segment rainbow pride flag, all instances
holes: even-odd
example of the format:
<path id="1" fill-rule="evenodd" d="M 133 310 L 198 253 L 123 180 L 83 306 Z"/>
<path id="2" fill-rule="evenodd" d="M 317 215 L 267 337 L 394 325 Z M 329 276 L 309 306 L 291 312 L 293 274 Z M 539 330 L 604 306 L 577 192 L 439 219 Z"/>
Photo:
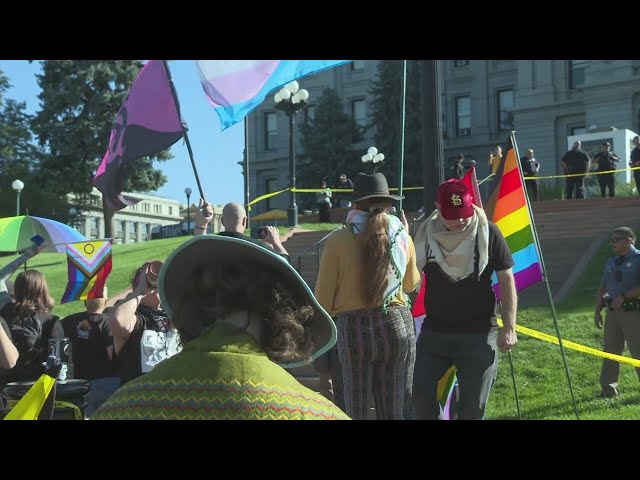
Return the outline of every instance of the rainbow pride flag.
<path id="1" fill-rule="evenodd" d="M 486 203 L 485 210 L 489 219 L 496 224 L 505 238 L 512 254 L 515 263 L 513 269 L 517 291 L 520 291 L 542 280 L 542 273 L 539 256 L 532 227 L 532 219 L 530 215 L 527 200 L 515 138 L 513 134 L 509 137 L 506 154 L 502 157 L 492 183 L 493 188 Z M 493 286 L 497 299 L 501 297 L 496 273 L 493 277 Z"/>
<path id="2" fill-rule="evenodd" d="M 105 282 L 112 269 L 111 244 L 110 240 L 67 244 L 68 276 L 68 283 L 60 303 L 97 298 L 102 298 Z"/>

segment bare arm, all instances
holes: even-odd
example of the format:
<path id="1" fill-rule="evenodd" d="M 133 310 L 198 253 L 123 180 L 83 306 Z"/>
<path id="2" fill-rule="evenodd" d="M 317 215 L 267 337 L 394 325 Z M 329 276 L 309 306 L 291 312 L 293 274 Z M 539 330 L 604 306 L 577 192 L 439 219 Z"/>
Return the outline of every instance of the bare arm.
<path id="1" fill-rule="evenodd" d="M 136 311 L 140 303 L 145 296 L 156 291 L 148 284 L 147 275 L 149 266 L 147 265 L 141 274 L 135 289 L 122 300 L 109 317 L 109 323 L 113 338 L 113 343 L 114 351 L 117 355 L 128 340 L 135 327 L 137 319 L 136 316 Z"/>
<path id="2" fill-rule="evenodd" d="M 0 369 L 10 369 L 14 367 L 17 361 L 19 354 L 16 348 L 2 326 L 0 326 Z"/>
<path id="3" fill-rule="evenodd" d="M 498 346 L 503 353 L 510 351 L 513 346 L 517 343 L 517 337 L 515 329 L 516 325 L 517 299 L 514 276 L 511 267 L 508 270 L 496 271 L 500 287 L 502 307 L 502 315 L 503 325 L 499 332 L 498 339 Z"/>
<path id="4" fill-rule="evenodd" d="M 0 270 L 0 292 L 7 292 L 6 282 L 21 265 L 25 263 L 28 259 L 33 257 L 39 253 L 45 246 L 39 246 L 33 245 L 33 246 L 24 251 L 22 255 L 11 262 L 1 269 Z"/>
<path id="5" fill-rule="evenodd" d="M 207 233 L 208 226 L 213 217 L 213 209 L 212 205 L 206 202 L 201 198 L 197 209 L 194 214 L 194 230 L 193 235 L 196 236 L 202 235 Z"/>
<path id="6" fill-rule="evenodd" d="M 272 226 L 267 226 L 265 235 L 264 240 L 270 244 L 271 244 L 275 252 L 282 255 L 289 255 L 287 251 L 281 243 L 279 231 L 276 227 Z"/>
<path id="7" fill-rule="evenodd" d="M 594 323 L 597 329 L 601 329 L 603 324 L 602 316 L 601 311 L 603 307 L 602 299 L 606 291 L 605 287 L 600 286 L 597 291 L 596 296 L 594 315 Z"/>

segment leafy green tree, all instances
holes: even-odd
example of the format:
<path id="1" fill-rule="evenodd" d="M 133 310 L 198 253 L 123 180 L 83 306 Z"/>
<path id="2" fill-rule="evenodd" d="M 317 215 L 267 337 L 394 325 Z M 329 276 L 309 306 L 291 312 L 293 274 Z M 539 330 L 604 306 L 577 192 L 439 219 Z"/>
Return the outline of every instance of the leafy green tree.
<path id="1" fill-rule="evenodd" d="M 134 60 L 101 61 L 95 60 L 47 60 L 42 62 L 43 72 L 37 78 L 42 91 L 39 96 L 41 103 L 41 110 L 37 112 L 32 122 L 32 129 L 44 151 L 40 156 L 39 182 L 44 190 L 62 196 L 72 192 L 76 196 L 77 206 L 80 210 L 88 208 L 93 176 L 107 149 L 110 133 L 117 113 L 132 83 L 142 66 L 142 62 Z M 167 149 L 154 156 L 136 160 L 127 167 L 123 190 L 143 192 L 155 190 L 166 182 L 166 178 L 160 171 L 153 168 L 153 160 L 164 161 L 173 157 Z M 112 237 L 113 225 L 113 212 L 103 205 L 106 237 Z"/>
<path id="2" fill-rule="evenodd" d="M 308 122 L 300 125 L 302 151 L 297 160 L 297 186 L 303 188 L 320 188 L 321 179 L 328 178 L 328 185 L 332 184 L 340 173 L 346 173 L 352 175 L 360 169 L 360 161 L 361 153 L 354 150 L 354 144 L 362 140 L 362 132 L 351 116 L 345 114 L 342 101 L 333 88 L 325 88 L 317 101 L 313 117 Z M 315 196 L 308 194 L 300 198 L 301 204 L 307 208 L 315 206 Z"/>
<path id="3" fill-rule="evenodd" d="M 16 194 L 11 185 L 14 180 L 19 179 L 24 182 L 25 188 L 21 195 L 21 213 L 25 213 L 26 207 L 43 203 L 43 192 L 38 188 L 33 188 L 38 185 L 34 178 L 34 172 L 37 168 L 37 149 L 34 143 L 29 126 L 30 116 L 25 112 L 26 104 L 5 97 L 10 86 L 9 80 L 0 70 L 0 217 L 13 216 L 16 212 Z M 50 203 L 56 199 L 45 199 Z"/>
<path id="4" fill-rule="evenodd" d="M 371 98 L 369 106 L 370 116 L 369 128 L 375 128 L 375 145 L 385 156 L 384 166 L 377 170 L 384 173 L 392 187 L 398 186 L 398 180 L 402 126 L 402 60 L 382 60 L 378 66 L 378 74 L 371 84 L 368 92 Z M 407 81 L 405 123 L 404 167 L 404 187 L 423 185 L 422 130 L 422 116 L 421 61 L 409 60 L 407 64 Z M 416 209 L 422 204 L 422 191 L 405 192 L 405 209 Z"/>

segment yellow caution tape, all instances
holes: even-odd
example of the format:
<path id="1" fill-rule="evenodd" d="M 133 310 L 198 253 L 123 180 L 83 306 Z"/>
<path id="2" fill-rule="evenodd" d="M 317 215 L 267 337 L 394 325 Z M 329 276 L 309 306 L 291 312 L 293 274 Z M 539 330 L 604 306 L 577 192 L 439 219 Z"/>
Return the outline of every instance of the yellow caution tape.
<path id="1" fill-rule="evenodd" d="M 636 367 L 640 367 L 640 360 L 610 353 L 605 352 L 563 339 L 562 343 L 564 347 L 584 353 L 630 365 Z M 528 328 L 520 325 L 516 325 L 516 332 L 521 333 L 540 340 L 559 345 L 559 341 L 557 337 Z M 498 318 L 499 325 L 502 326 L 502 320 Z"/>
<path id="2" fill-rule="evenodd" d="M 582 177 L 620 172 L 638 170 L 640 169 L 640 167 L 630 167 L 630 168 L 611 170 L 600 172 L 593 172 L 573 174 L 568 174 L 548 176 L 542 176 L 524 177 L 525 180 L 551 179 L 559 178 Z"/>

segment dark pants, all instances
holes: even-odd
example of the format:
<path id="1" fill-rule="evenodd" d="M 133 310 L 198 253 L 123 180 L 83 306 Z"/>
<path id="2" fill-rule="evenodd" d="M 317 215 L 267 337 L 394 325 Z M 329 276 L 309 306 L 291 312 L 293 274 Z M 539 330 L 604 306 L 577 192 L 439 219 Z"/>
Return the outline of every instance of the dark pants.
<path id="1" fill-rule="evenodd" d="M 602 174 L 598 175 L 598 180 L 600 188 L 601 193 L 601 197 L 605 197 L 607 188 L 608 186 L 609 192 L 609 197 L 615 197 L 615 174 L 610 173 L 608 174 Z"/>
<path id="2" fill-rule="evenodd" d="M 322 223 L 330 223 L 330 204 L 325 202 L 319 204 L 319 222 Z"/>
<path id="3" fill-rule="evenodd" d="M 409 307 L 391 304 L 386 315 L 381 309 L 371 310 L 358 310 L 337 315 L 337 319 L 339 360 L 342 368 L 343 388 L 346 413 L 353 419 L 367 419 L 371 400 L 371 392 L 375 399 L 376 414 L 378 419 L 414 419 L 411 388 L 413 384 L 413 374 L 415 362 L 415 328 Z"/>
<path id="4" fill-rule="evenodd" d="M 464 420 L 479 420 L 483 419 L 489 395 L 497 374 L 497 328 L 485 334 L 463 333 L 441 333 L 422 329 L 417 344 L 416 362 L 414 375 L 413 394 L 416 417 L 422 420 L 438 420 L 441 414 L 437 393 L 438 382 L 452 365 L 456 365 L 459 390 L 459 401 L 457 405 L 457 418 Z"/>
<path id="5" fill-rule="evenodd" d="M 633 174 L 636 186 L 637 193 L 640 195 L 640 170 L 633 170 Z"/>
<path id="6" fill-rule="evenodd" d="M 528 196 L 530 201 L 539 201 L 539 197 L 538 186 L 537 180 L 525 180 L 527 191 Z"/>
<path id="7" fill-rule="evenodd" d="M 584 176 L 578 176 L 566 178 L 566 199 L 572 199 L 574 190 L 575 188 L 575 198 L 580 199 L 584 198 Z"/>
<path id="8" fill-rule="evenodd" d="M 640 359 L 640 312 L 636 311 L 627 312 L 620 310 L 607 311 L 604 326 L 604 340 L 603 351 L 619 355 L 623 354 L 626 341 L 632 359 Z M 614 360 L 604 359 L 601 370 L 600 379 L 600 385 L 604 394 L 610 394 L 617 391 L 620 368 L 620 363 Z M 640 380 L 640 368 L 634 368 Z"/>

